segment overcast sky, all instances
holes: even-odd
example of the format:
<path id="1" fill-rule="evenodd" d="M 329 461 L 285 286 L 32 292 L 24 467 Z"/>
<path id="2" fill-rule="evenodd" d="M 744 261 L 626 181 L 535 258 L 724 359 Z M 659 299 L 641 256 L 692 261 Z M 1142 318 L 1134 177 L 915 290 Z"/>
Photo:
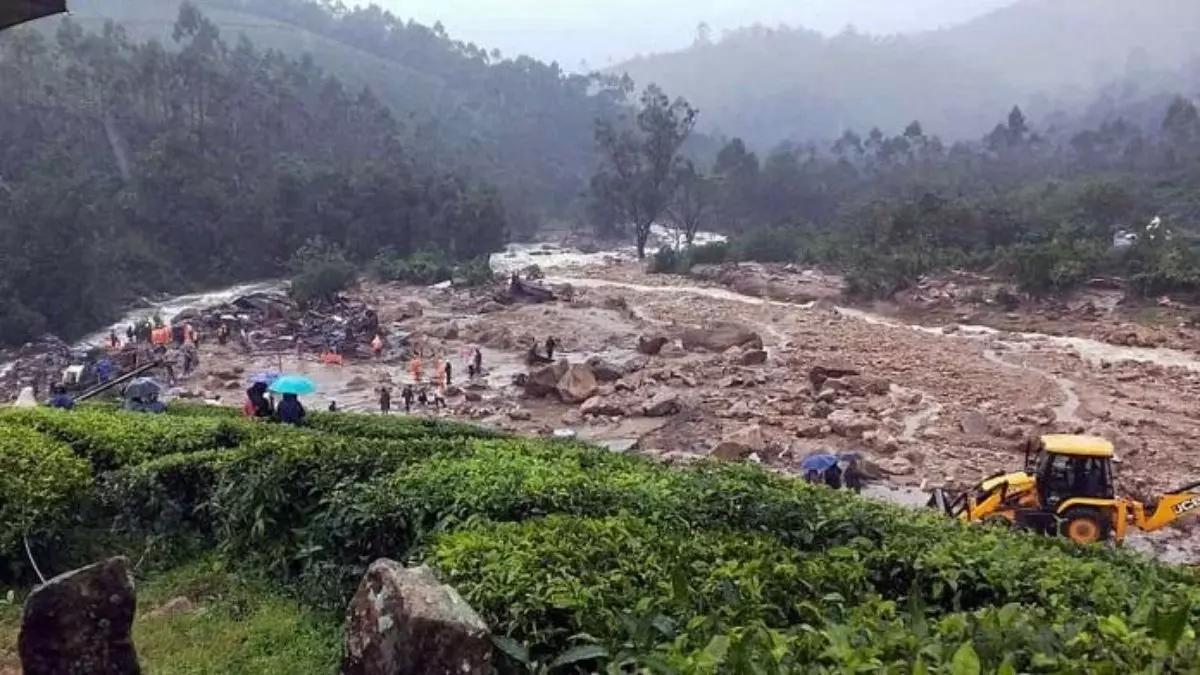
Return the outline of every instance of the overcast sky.
<path id="1" fill-rule="evenodd" d="M 558 60 L 566 69 L 577 69 L 582 59 L 595 68 L 641 53 L 675 50 L 690 43 L 701 20 L 708 23 L 717 37 L 722 31 L 756 23 L 801 25 L 831 34 L 852 23 L 862 32 L 879 33 L 908 32 L 961 22 L 1016 0 L 375 0 L 402 17 L 430 24 L 439 19 L 454 36 L 490 48 L 498 48 L 508 56 L 525 53 L 543 60 Z"/>

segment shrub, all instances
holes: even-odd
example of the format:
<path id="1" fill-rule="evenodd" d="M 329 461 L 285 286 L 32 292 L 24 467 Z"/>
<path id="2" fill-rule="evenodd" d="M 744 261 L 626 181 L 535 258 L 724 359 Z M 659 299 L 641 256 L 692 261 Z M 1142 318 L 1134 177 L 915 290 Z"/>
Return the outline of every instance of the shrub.
<path id="1" fill-rule="evenodd" d="M 682 251 L 669 246 L 663 246 L 654 253 L 647 268 L 648 272 L 654 274 L 685 274 L 691 269 L 691 261 L 686 251 Z"/>
<path id="2" fill-rule="evenodd" d="M 97 473 L 143 462 L 158 457 L 235 446 L 248 437 L 265 432 L 260 425 L 247 421 L 206 418 L 178 418 L 138 413 L 36 409 L 4 411 L 0 418 L 10 423 L 33 428 L 70 445 L 77 454 L 90 460 Z"/>
<path id="3" fill-rule="evenodd" d="M 319 411 L 314 411 L 308 416 L 306 424 L 310 429 L 350 437 L 381 439 L 436 438 L 468 437 L 477 438 L 490 438 L 500 436 L 499 432 L 477 425 L 420 417 L 388 417 Z"/>
<path id="4" fill-rule="evenodd" d="M 735 260 L 763 262 L 792 262 L 796 260 L 804 240 L 804 233 L 799 228 L 779 227 L 755 229 L 736 236 L 729 242 Z"/>
<path id="5" fill-rule="evenodd" d="M 12 552 L 25 535 L 44 530 L 53 530 L 64 524 L 77 500 L 87 492 L 92 477 L 87 462 L 75 456 L 66 444 L 53 440 L 30 428 L 0 424 L 0 559 Z"/>
<path id="6" fill-rule="evenodd" d="M 435 539 L 429 558 L 444 581 L 454 586 L 496 632 L 532 645 L 534 656 L 557 655 L 571 646 L 571 637 L 584 634 L 610 643 L 626 635 L 625 622 L 629 617 L 664 617 L 682 626 L 697 616 L 714 615 L 735 625 L 766 616 L 773 625 L 786 625 L 795 618 L 795 604 L 821 595 L 806 572 L 825 578 L 825 570 L 804 568 L 793 552 L 769 537 L 711 532 L 692 533 L 660 528 L 633 517 L 589 518 L 551 516 L 518 523 L 478 522 Z"/>
<path id="7" fill-rule="evenodd" d="M 288 266 L 292 274 L 290 289 L 291 296 L 302 306 L 318 302 L 326 302 L 332 300 L 335 295 L 353 285 L 357 277 L 356 268 L 346 257 L 342 249 L 319 238 L 308 242 L 291 257 Z"/>
<path id="8" fill-rule="evenodd" d="M 696 265 L 715 264 L 720 264 L 726 262 L 730 257 L 731 253 L 729 243 L 722 241 L 716 241 L 701 245 L 695 246 L 690 249 L 690 256 L 692 264 Z"/>

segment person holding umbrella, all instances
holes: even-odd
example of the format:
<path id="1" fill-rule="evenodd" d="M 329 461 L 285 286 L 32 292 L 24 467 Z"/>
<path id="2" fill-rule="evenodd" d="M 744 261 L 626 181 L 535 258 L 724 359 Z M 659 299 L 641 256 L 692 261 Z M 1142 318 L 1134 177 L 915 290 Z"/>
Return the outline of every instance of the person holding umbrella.
<path id="1" fill-rule="evenodd" d="M 298 426 L 303 424 L 306 414 L 305 409 L 298 399 L 299 395 L 315 393 L 316 388 L 312 381 L 305 377 L 297 375 L 284 375 L 272 382 L 269 388 L 272 392 L 282 394 L 282 399 L 275 411 L 275 418 L 282 423 Z"/>

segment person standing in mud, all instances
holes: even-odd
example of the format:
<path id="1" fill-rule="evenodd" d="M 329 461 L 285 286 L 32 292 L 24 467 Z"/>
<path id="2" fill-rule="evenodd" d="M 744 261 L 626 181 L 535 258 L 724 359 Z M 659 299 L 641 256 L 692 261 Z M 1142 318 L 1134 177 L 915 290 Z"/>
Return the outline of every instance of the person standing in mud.
<path id="1" fill-rule="evenodd" d="M 480 347 L 476 347 L 474 351 L 473 360 L 473 376 L 482 376 L 482 355 Z"/>
<path id="2" fill-rule="evenodd" d="M 452 365 L 449 359 L 444 364 L 444 386 L 452 386 Z"/>
<path id="3" fill-rule="evenodd" d="M 384 415 L 390 415 L 392 395 L 390 387 L 386 386 L 380 387 L 379 400 L 380 412 Z"/>
<path id="4" fill-rule="evenodd" d="M 554 356 L 554 352 L 558 344 L 554 337 L 551 336 L 546 338 L 545 343 L 546 354 L 548 359 L 553 360 Z"/>
<path id="5" fill-rule="evenodd" d="M 402 401 L 403 399 L 406 414 L 411 414 L 411 409 L 415 395 L 411 385 L 406 385 L 402 391 Z"/>

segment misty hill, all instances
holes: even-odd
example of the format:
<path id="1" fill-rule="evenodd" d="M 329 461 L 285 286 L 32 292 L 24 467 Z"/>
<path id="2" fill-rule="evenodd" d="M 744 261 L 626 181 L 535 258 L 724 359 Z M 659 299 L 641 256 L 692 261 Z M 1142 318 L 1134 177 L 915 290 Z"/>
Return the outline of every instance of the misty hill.
<path id="1" fill-rule="evenodd" d="M 520 229 L 545 216 L 559 215 L 576 201 L 594 166 L 593 126 L 596 118 L 605 115 L 622 95 L 588 77 L 567 75 L 556 65 L 525 58 L 511 59 L 453 39 L 439 26 L 430 27 L 403 20 L 376 7 L 347 8 L 303 0 L 194 0 L 193 4 L 220 29 L 223 40 L 234 46 L 243 36 L 260 49 L 277 50 L 291 57 L 310 55 L 314 63 L 357 90 L 367 87 L 394 111 L 403 124 L 409 150 L 426 163 L 474 169 L 501 189 Z M 71 20 L 98 32 L 108 20 L 122 27 L 133 41 L 159 39 L 170 50 L 181 0 L 77 0 L 71 4 Z M 53 33 L 63 19 L 51 19 L 37 23 L 37 29 Z"/>
<path id="2" fill-rule="evenodd" d="M 635 58 L 613 69 L 630 75 L 640 85 L 654 82 L 694 103 L 701 111 L 701 128 L 744 137 L 762 146 L 785 138 L 822 140 L 838 136 L 844 129 L 900 129 L 912 119 L 948 138 L 975 137 L 994 126 L 1011 104 L 1020 104 L 1033 119 L 1109 111 L 1165 91 L 1195 93 L 1195 65 L 1200 49 L 1194 33 L 1200 24 L 1200 3 L 1177 0 L 1024 0 L 955 27 L 908 36 L 874 37 L 848 31 L 830 38 L 805 29 L 752 27 L 728 34 L 716 43 L 700 40 L 684 51 Z M 1099 108 L 1093 106 L 1101 88 L 1105 96 Z"/>

